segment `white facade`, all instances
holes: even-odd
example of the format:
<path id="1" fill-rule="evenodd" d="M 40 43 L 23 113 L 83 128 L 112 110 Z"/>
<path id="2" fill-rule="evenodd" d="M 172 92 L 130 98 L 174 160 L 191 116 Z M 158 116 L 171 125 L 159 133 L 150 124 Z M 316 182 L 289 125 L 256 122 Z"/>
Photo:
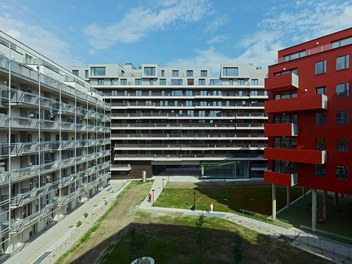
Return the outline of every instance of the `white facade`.
<path id="1" fill-rule="evenodd" d="M 264 135 L 264 123 L 268 119 L 264 112 L 264 102 L 267 98 L 264 86 L 265 71 L 250 64 L 232 65 L 220 65 L 220 76 L 213 76 L 210 67 L 161 67 L 156 64 L 144 64 L 136 69 L 131 63 L 123 66 L 115 64 L 92 64 L 87 67 L 72 68 L 73 73 L 88 81 L 94 88 L 103 92 L 105 101 L 111 103 L 111 135 L 114 161 L 111 170 L 113 177 L 140 177 L 145 170 L 149 177 L 170 166 L 188 166 L 199 167 L 199 176 L 206 178 L 222 177 L 239 178 L 262 177 L 267 164 L 263 158 L 263 150 L 267 143 L 267 139 Z"/>
<path id="2" fill-rule="evenodd" d="M 99 189 L 105 185 L 110 177 L 110 129 L 108 125 L 110 120 L 107 114 L 110 110 L 110 106 L 104 102 L 102 96 L 87 83 L 59 65 L 0 31 L 0 191 L 0 249 L 2 253 L 11 252 L 32 236 L 42 230 L 53 221 L 58 221 L 65 214 L 96 193 Z"/>

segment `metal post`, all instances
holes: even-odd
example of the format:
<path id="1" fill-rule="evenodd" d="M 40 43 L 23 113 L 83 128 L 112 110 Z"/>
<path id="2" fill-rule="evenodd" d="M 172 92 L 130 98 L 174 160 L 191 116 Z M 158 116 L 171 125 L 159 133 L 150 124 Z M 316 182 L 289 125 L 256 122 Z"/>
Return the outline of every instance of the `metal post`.
<path id="1" fill-rule="evenodd" d="M 155 197 L 154 199 L 155 193 L 155 189 L 152 189 L 153 194 L 152 199 L 153 199 L 153 203 L 152 203 L 154 206 Z"/>
<path id="2" fill-rule="evenodd" d="M 312 231 L 314 232 L 316 231 L 317 215 L 317 190 L 315 189 L 311 189 L 312 193 Z"/>
<path id="3" fill-rule="evenodd" d="M 162 180 L 163 185 L 162 183 L 163 186 L 163 190 L 165 186 L 164 183 L 165 179 L 163 177 Z"/>
<path id="4" fill-rule="evenodd" d="M 276 218 L 276 185 L 274 184 L 272 184 L 272 219 L 275 220 Z"/>

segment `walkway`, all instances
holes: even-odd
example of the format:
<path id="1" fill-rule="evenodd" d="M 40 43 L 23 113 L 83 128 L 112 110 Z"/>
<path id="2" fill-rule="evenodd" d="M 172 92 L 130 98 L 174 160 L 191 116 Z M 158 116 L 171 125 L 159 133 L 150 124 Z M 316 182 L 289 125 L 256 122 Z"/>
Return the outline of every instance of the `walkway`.
<path id="1" fill-rule="evenodd" d="M 45 230 L 39 237 L 30 242 L 26 243 L 21 249 L 13 254 L 4 264 L 32 263 L 38 264 L 41 263 L 53 263 L 58 257 L 66 252 L 91 226 L 110 206 L 116 197 L 130 182 L 125 180 L 121 181 L 112 180 L 108 186 L 94 196 L 68 215 L 66 215 L 64 219 L 54 225 L 50 228 Z M 76 228 L 76 224 L 79 220 L 83 224 L 78 228 Z M 83 213 L 88 213 L 88 215 L 85 219 Z M 0 261 L 1 264 L 5 259 L 1 258 Z"/>
<path id="2" fill-rule="evenodd" d="M 197 210 L 193 211 L 186 209 L 165 208 L 152 206 L 152 202 L 148 202 L 146 198 L 141 204 L 139 208 L 144 210 L 160 211 L 174 213 L 182 213 L 185 215 L 197 215 L 204 214 L 205 216 L 216 217 L 220 217 L 248 228 L 256 231 L 257 232 L 271 237 L 277 239 L 281 236 L 289 237 L 293 241 L 291 245 L 311 253 L 333 261 L 336 263 L 352 263 L 352 246 L 344 244 L 324 238 L 313 235 L 293 227 L 288 229 L 284 228 L 248 217 L 239 214 L 219 212 L 210 212 Z M 158 176 L 154 178 L 154 182 L 151 188 L 151 192 L 152 194 L 154 189 L 154 201 L 156 201 L 162 191 L 163 187 L 167 182 L 167 177 L 162 177 Z M 179 180 L 179 178 L 170 177 L 170 181 Z"/>

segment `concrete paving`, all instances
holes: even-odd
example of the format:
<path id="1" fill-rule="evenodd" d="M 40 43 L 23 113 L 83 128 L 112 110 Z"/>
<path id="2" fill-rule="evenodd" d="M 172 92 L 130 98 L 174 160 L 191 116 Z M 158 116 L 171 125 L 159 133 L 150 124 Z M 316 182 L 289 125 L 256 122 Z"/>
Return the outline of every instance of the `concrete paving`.
<path id="1" fill-rule="evenodd" d="M 118 181 L 113 179 L 108 186 L 98 193 L 64 218 L 51 227 L 43 231 L 37 238 L 32 241 L 27 243 L 7 259 L 0 259 L 0 263 L 12 264 L 27 263 L 33 263 L 37 264 L 42 263 L 52 263 L 61 255 L 73 245 L 110 206 L 117 195 L 128 185 L 129 181 L 124 180 Z M 75 226 L 78 221 L 82 222 L 81 226 L 77 227 Z M 84 217 L 83 213 L 88 213 L 88 217 Z"/>
<path id="2" fill-rule="evenodd" d="M 231 213 L 202 211 L 198 210 L 192 211 L 188 209 L 163 208 L 159 207 L 153 207 L 153 202 L 148 202 L 147 196 L 140 206 L 140 209 L 145 210 L 165 212 L 181 213 L 185 215 L 198 215 L 203 214 L 209 217 L 220 217 L 253 230 L 261 234 L 267 235 L 275 239 L 279 239 L 281 235 L 294 241 L 291 244 L 291 245 L 334 262 L 335 263 L 352 263 L 352 246 L 310 234 L 296 228 L 292 227 L 288 229 L 284 228 L 249 217 L 238 214 Z M 157 200 L 166 182 L 166 176 L 159 176 L 154 178 L 154 182 L 151 188 L 151 193 L 154 189 L 154 202 Z M 180 181 L 180 177 L 170 177 L 170 181 Z M 195 181 L 191 177 L 184 180 Z"/>

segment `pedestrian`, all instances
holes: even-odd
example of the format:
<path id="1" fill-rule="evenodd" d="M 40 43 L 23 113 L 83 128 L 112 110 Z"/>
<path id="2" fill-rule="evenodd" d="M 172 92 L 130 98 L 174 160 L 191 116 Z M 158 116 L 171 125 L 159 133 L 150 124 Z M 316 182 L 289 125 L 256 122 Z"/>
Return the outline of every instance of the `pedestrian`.
<path id="1" fill-rule="evenodd" d="M 152 194 L 150 192 L 148 195 L 148 202 L 151 202 L 152 196 Z"/>
<path id="2" fill-rule="evenodd" d="M 213 203 L 211 203 L 210 206 L 210 212 L 213 212 Z"/>

